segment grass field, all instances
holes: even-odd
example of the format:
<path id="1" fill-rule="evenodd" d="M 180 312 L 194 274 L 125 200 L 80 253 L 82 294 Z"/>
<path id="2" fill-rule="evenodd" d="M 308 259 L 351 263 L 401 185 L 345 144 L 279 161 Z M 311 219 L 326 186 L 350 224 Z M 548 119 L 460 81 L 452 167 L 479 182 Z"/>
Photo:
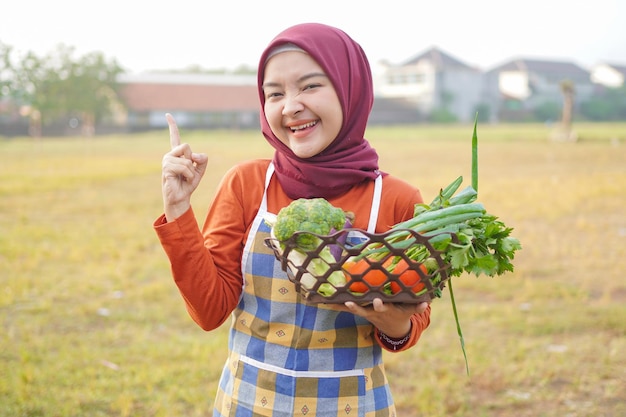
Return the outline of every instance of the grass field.
<path id="1" fill-rule="evenodd" d="M 169 274 L 169 266 L 151 225 L 161 211 L 160 162 L 169 145 L 167 131 L 129 136 L 33 140 L 24 138 L 0 141 L 0 417 L 208 416 L 226 351 L 226 326 L 207 334 L 191 321 Z M 551 142 L 549 128 L 541 125 L 479 126 L 479 201 L 514 229 L 523 246 L 515 260 L 516 272 L 500 277 L 459 277 L 453 282 L 471 372 L 467 376 L 447 291 L 433 303 L 432 324 L 414 349 L 385 357 L 400 417 L 620 417 L 626 414 L 626 124 L 575 126 L 581 139 L 576 143 Z M 470 180 L 471 126 L 371 128 L 367 136 L 379 152 L 382 168 L 419 186 L 427 201 L 459 174 Z M 192 202 L 200 219 L 223 172 L 238 160 L 271 155 L 271 149 L 257 132 L 181 132 L 196 151 L 208 152 L 211 166 Z"/>

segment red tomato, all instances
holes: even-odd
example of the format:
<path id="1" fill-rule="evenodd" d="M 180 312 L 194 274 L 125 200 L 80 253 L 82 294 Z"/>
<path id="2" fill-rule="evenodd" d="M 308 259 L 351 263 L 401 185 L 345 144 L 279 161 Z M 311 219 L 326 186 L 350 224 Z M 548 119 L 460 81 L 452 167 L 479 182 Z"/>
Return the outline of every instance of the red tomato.
<path id="1" fill-rule="evenodd" d="M 365 293 L 371 288 L 379 287 L 384 284 L 387 279 L 385 272 L 369 263 L 365 258 L 363 258 L 356 261 L 348 261 L 344 263 L 343 268 L 347 279 L 351 280 L 352 276 L 361 275 L 362 273 L 362 281 L 353 281 L 349 287 L 350 291 L 361 293 Z"/>
<path id="2" fill-rule="evenodd" d="M 415 293 L 419 292 L 426 286 L 420 281 L 421 277 L 417 271 L 409 268 L 408 262 L 401 258 L 392 271 L 392 273 L 398 275 L 398 279 L 407 287 L 411 289 Z M 404 289 L 397 281 L 392 281 L 390 285 L 391 290 L 394 295 Z M 421 263 L 418 268 L 425 274 L 427 274 L 427 268 Z"/>

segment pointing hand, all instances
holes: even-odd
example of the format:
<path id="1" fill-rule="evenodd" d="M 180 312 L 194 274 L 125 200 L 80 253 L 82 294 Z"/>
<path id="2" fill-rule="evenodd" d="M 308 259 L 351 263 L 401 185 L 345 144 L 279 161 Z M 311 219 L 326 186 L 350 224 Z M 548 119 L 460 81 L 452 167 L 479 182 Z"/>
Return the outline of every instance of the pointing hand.
<path id="1" fill-rule="evenodd" d="M 165 216 L 168 221 L 172 221 L 187 211 L 191 205 L 190 201 L 191 195 L 196 189 L 206 170 L 208 159 L 206 154 L 193 153 L 190 146 L 187 143 L 181 144 L 179 131 L 176 123 L 172 115 L 168 113 L 166 116 L 169 128 L 171 150 L 163 156 L 162 165 L 162 190 Z"/>

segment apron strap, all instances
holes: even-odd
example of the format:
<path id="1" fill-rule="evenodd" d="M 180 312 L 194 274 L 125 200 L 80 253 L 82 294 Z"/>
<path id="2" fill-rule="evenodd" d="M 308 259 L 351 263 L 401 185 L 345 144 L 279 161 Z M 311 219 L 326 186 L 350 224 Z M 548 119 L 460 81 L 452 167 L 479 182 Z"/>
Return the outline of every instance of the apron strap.
<path id="1" fill-rule="evenodd" d="M 376 228 L 380 205 L 382 190 L 382 175 L 380 175 L 375 179 L 375 184 L 373 198 L 371 208 L 369 221 L 367 231 L 370 233 L 374 233 Z"/>
<path id="2" fill-rule="evenodd" d="M 265 180 L 264 191 L 261 203 L 259 209 L 259 211 L 266 212 L 267 210 L 267 190 L 271 179 L 275 169 L 274 165 L 271 161 L 266 171 L 266 176 Z"/>
<path id="3" fill-rule="evenodd" d="M 375 180 L 374 191 L 367 230 L 370 234 L 375 232 L 379 212 L 382 190 L 382 175 L 379 175 Z M 267 212 L 267 189 L 275 169 L 273 162 L 270 162 L 266 174 L 263 197 L 259 209 L 260 212 Z"/>

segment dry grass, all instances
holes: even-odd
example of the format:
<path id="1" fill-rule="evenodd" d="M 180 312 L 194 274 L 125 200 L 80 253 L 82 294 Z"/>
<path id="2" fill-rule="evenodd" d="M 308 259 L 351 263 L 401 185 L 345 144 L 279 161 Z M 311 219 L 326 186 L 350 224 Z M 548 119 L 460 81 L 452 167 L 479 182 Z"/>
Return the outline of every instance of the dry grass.
<path id="1" fill-rule="evenodd" d="M 2 327 L 0 335 L 0 416 L 207 416 L 226 351 L 226 327 L 208 334 L 193 325 L 169 276 L 168 265 L 150 225 L 161 211 L 160 160 L 168 145 L 167 132 L 140 135 L 91 139 L 8 140 L 0 142 L 0 318 Z M 388 371 L 401 416 L 568 417 L 615 417 L 626 415 L 626 285 L 625 281 L 626 125 L 578 125 L 579 143 L 549 143 L 549 130 L 542 126 L 479 126 L 480 201 L 512 227 L 524 246 L 516 259 L 516 272 L 502 277 L 462 277 L 453 281 L 471 372 L 467 377 L 447 293 L 433 304 L 433 322 L 418 345 L 408 352 L 386 356 Z M 371 129 L 367 136 L 380 153 L 382 168 L 419 186 L 427 200 L 458 175 L 470 176 L 470 126 L 438 128 L 404 127 Z M 208 151 L 213 167 L 193 200 L 200 217 L 222 173 L 237 160 L 270 155 L 270 150 L 259 134 L 247 132 L 182 133 L 198 151 Z"/>

